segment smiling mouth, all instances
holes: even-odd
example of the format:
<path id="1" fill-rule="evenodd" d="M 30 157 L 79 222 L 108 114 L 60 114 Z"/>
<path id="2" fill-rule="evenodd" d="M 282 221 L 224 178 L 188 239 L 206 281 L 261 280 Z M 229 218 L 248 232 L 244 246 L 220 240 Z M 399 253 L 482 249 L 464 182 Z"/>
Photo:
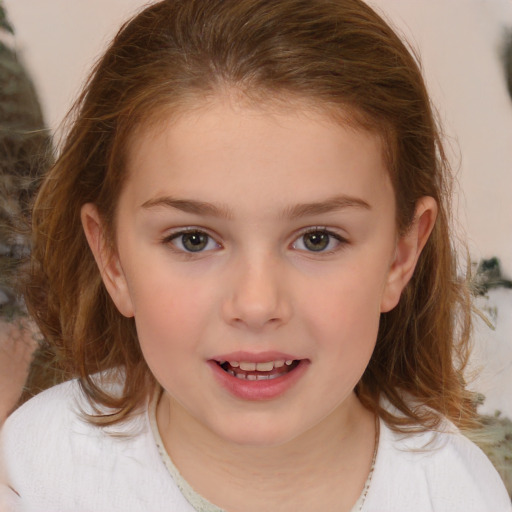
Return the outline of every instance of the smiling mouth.
<path id="1" fill-rule="evenodd" d="M 220 361 L 216 363 L 227 373 L 232 376 L 242 380 L 254 381 L 269 380 L 275 379 L 283 376 L 291 372 L 300 364 L 300 360 L 276 360 L 274 361 L 261 362 L 227 361 Z"/>

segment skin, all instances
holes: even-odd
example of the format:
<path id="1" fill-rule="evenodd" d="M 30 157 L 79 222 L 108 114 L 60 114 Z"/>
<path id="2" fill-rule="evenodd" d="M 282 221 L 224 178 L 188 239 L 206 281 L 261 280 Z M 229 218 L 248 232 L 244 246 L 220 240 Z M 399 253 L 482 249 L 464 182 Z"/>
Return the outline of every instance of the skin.
<path id="1" fill-rule="evenodd" d="M 291 510 L 349 510 L 359 496 L 369 471 L 374 448 L 375 422 L 373 414 L 362 407 L 353 391 L 369 361 L 376 341 L 380 314 L 393 308 L 413 271 L 420 252 L 432 228 L 437 211 L 434 199 L 426 197 L 418 201 L 415 222 L 405 237 L 398 238 L 395 223 L 395 196 L 384 162 L 379 137 L 335 122 L 331 118 L 295 104 L 289 109 L 248 105 L 221 96 L 203 107 L 162 122 L 133 138 L 128 157 L 128 179 L 119 199 L 115 253 L 109 252 L 100 218 L 93 203 L 82 208 L 82 223 L 109 293 L 123 316 L 134 316 L 145 360 L 164 391 L 158 406 L 157 421 L 165 446 L 180 471 L 193 487 L 214 503 L 230 511 Z M 236 397 L 216 380 L 210 362 L 221 355 L 239 351 L 254 355 L 273 350 L 305 361 L 300 377 L 282 393 L 270 399 L 252 400 Z M 203 251 L 188 252 L 182 232 L 187 227 L 209 235 Z M 321 251 L 310 251 L 308 229 L 329 242 Z"/>

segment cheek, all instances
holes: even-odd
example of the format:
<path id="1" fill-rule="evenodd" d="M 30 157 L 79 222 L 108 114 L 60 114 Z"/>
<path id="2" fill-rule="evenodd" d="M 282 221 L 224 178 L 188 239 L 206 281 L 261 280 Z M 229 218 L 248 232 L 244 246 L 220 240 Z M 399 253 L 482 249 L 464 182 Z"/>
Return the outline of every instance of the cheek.
<path id="1" fill-rule="evenodd" d="M 190 379 L 190 371 L 197 359 L 201 357 L 201 341 L 204 337 L 205 327 L 205 320 L 208 316 L 208 309 L 199 293 L 194 293 L 194 287 L 165 287 L 161 283 L 145 296 L 140 295 L 136 307 L 135 322 L 140 345 L 144 358 L 154 377 L 163 387 L 174 394 L 177 389 L 185 389 L 192 393 L 195 381 Z"/>
<path id="2" fill-rule="evenodd" d="M 377 338 L 380 316 L 378 302 L 375 297 L 371 296 L 359 287 L 353 287 L 346 284 L 342 287 L 332 287 L 329 292 L 324 294 L 322 300 L 317 297 L 311 297 L 311 302 L 314 306 L 315 314 L 303 323 L 310 339 L 315 339 L 313 359 L 320 363 L 318 367 L 324 377 L 323 388 L 324 396 L 329 396 L 335 406 L 338 400 L 346 398 L 354 389 L 361 378 L 371 358 Z"/>
<path id="3" fill-rule="evenodd" d="M 213 313 L 214 300 L 212 287 L 196 280 L 170 275 L 156 271 L 150 271 L 131 285 L 137 330 L 140 343 L 146 358 L 156 359 L 165 359 L 165 354 L 173 354 L 182 350 L 193 350 L 198 343 L 207 322 Z"/>
<path id="4" fill-rule="evenodd" d="M 318 343 L 328 347 L 338 359 L 356 364 L 360 360 L 367 360 L 371 356 L 377 337 L 380 318 L 380 308 L 385 272 L 383 265 L 372 267 L 362 260 L 346 265 L 321 282 L 321 286 L 309 286 L 304 283 L 303 290 L 299 293 L 303 298 L 300 308 L 310 335 L 319 338 Z"/>
<path id="5" fill-rule="evenodd" d="M 349 261 L 345 261 L 317 280 L 313 278 L 303 283 L 300 295 L 304 298 L 303 307 L 309 306 L 318 314 L 327 320 L 336 323 L 342 320 L 347 326 L 360 323 L 365 319 L 380 318 L 380 305 L 387 275 L 387 268 L 384 264 L 372 265 L 364 259 L 356 256 Z"/>

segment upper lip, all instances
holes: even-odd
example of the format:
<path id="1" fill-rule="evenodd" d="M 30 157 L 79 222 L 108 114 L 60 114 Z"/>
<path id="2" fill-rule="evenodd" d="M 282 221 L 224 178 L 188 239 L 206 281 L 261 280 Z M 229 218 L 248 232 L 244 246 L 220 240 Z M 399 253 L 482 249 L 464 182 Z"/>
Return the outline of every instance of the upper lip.
<path id="1" fill-rule="evenodd" d="M 212 360 L 217 362 L 232 361 L 238 361 L 259 363 L 282 360 L 295 360 L 302 359 L 294 355 L 276 351 L 268 351 L 256 353 L 244 351 L 237 351 L 219 355 L 212 358 Z"/>

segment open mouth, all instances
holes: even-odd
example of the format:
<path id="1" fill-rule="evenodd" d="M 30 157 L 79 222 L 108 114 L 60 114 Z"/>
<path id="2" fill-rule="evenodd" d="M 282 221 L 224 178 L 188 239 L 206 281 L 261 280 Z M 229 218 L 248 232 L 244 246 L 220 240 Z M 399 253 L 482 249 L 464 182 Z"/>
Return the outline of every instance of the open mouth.
<path id="1" fill-rule="evenodd" d="M 281 377 L 291 372 L 300 364 L 300 360 L 276 360 L 274 361 L 261 362 L 227 361 L 218 361 L 217 364 L 228 374 L 239 379 L 251 381 L 270 380 Z"/>

